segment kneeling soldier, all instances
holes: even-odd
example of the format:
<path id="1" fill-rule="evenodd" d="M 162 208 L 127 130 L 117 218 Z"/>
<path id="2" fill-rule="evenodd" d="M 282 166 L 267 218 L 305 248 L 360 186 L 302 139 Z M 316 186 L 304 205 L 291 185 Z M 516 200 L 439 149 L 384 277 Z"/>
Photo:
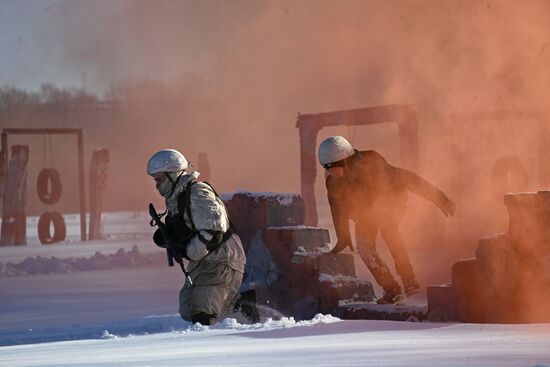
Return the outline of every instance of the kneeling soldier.
<path id="1" fill-rule="evenodd" d="M 157 190 L 165 198 L 166 210 L 166 231 L 177 255 L 188 260 L 188 275 L 179 297 L 179 313 L 184 320 L 209 325 L 215 323 L 219 317 L 229 309 L 237 295 L 242 281 L 246 261 L 244 251 L 239 237 L 233 232 L 224 203 L 209 184 L 197 180 L 199 173 L 195 171 L 188 174 L 188 162 L 182 153 L 172 149 L 165 149 L 154 154 L 147 163 L 147 172 L 155 181 Z M 158 228 L 154 235 L 154 242 L 163 248 L 167 245 L 163 235 Z"/>

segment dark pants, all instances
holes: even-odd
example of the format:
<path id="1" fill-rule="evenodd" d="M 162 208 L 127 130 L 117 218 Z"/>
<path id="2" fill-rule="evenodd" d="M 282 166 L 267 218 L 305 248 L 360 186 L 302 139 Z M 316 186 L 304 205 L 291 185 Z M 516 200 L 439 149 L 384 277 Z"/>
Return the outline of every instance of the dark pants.
<path id="1" fill-rule="evenodd" d="M 415 277 L 406 248 L 399 232 L 399 227 L 405 209 L 392 211 L 385 207 L 370 210 L 362 215 L 360 219 L 356 221 L 355 229 L 358 251 L 362 259 L 368 268 L 372 273 L 376 281 L 385 291 L 394 293 L 399 290 L 400 292 L 400 287 L 392 275 L 387 265 L 379 255 L 376 249 L 376 238 L 379 231 L 384 239 L 393 258 L 397 273 L 405 284 L 411 282 L 415 281 Z"/>

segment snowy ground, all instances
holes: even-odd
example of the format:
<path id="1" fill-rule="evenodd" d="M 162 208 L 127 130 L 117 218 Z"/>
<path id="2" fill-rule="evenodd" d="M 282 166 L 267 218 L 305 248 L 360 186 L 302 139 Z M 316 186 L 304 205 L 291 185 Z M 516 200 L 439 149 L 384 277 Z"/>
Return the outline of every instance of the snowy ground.
<path id="1" fill-rule="evenodd" d="M 328 316 L 319 316 L 310 321 L 297 323 L 289 319 L 253 325 L 242 325 L 227 319 L 220 325 L 208 327 L 186 325 L 175 316 L 154 317 L 132 321 L 127 326 L 106 324 L 101 337 L 97 339 L 13 346 L 0 348 L 0 366 L 256 366 L 478 366 L 550 366 L 550 325 L 491 325 L 416 323 L 381 321 L 341 321 Z M 156 327 L 148 326 L 154 334 L 117 337 L 117 329 L 125 329 L 124 336 L 132 329 L 140 330 L 147 323 L 151 325 L 160 324 L 169 325 L 174 331 L 158 332 Z"/>
<path id="2" fill-rule="evenodd" d="M 177 317 L 177 295 L 183 281 L 178 269 L 165 266 L 150 267 L 31 276 L 0 278 L 0 366 L 271 366 L 509 366 L 550 367 L 550 324 L 508 325 L 397 322 L 387 321 L 342 321 L 328 315 L 319 315 L 311 321 L 296 322 L 291 319 L 269 320 L 261 324 L 245 325 L 229 318 L 215 327 L 192 326 Z M 108 214 L 105 228 L 110 239 L 83 243 L 78 240 L 79 230 L 77 217 L 67 219 L 70 237 L 67 243 L 40 247 L 34 235 L 33 220 L 29 221 L 29 247 L 0 247 L 0 263 L 21 261 L 27 256 L 90 256 L 96 251 L 112 254 L 122 247 L 128 249 L 136 244 L 141 251 L 158 251 L 151 243 L 147 217 L 141 213 Z M 416 302 L 426 301 L 417 297 Z"/>

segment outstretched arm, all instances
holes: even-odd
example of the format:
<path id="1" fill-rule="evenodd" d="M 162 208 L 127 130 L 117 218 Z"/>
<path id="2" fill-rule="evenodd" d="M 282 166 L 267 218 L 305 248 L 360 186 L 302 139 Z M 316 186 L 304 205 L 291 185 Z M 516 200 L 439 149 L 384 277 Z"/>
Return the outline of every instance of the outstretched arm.
<path id="1" fill-rule="evenodd" d="M 446 216 L 454 216 L 455 210 L 455 203 L 446 196 L 444 192 L 414 172 L 404 169 L 396 167 L 392 167 L 399 176 L 400 180 L 404 184 L 408 190 L 434 203 L 442 212 Z"/>

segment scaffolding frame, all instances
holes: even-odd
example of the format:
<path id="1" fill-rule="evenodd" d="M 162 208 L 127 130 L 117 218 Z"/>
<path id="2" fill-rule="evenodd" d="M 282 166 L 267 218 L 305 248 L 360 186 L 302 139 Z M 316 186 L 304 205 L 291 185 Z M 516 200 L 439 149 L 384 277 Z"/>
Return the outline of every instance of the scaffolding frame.
<path id="1" fill-rule="evenodd" d="M 86 214 L 85 191 L 84 162 L 84 152 L 83 129 L 79 128 L 6 128 L 2 130 L 1 139 L 1 144 L 3 165 L 6 170 L 6 176 L 8 173 L 8 135 L 52 135 L 56 134 L 69 135 L 77 135 L 78 166 L 79 186 L 80 223 L 81 233 L 81 240 L 85 242 L 87 238 L 86 231 Z"/>
<path id="2" fill-rule="evenodd" d="M 299 130 L 300 146 L 301 178 L 301 191 L 305 206 L 305 225 L 317 226 L 318 217 L 316 207 L 316 200 L 314 190 L 316 175 L 316 140 L 318 133 L 323 127 L 344 125 L 348 126 L 369 125 L 383 123 L 397 123 L 401 148 L 401 161 L 404 167 L 414 170 L 418 164 L 418 124 L 416 111 L 410 105 L 386 105 L 313 114 L 298 114 L 296 126 Z"/>

